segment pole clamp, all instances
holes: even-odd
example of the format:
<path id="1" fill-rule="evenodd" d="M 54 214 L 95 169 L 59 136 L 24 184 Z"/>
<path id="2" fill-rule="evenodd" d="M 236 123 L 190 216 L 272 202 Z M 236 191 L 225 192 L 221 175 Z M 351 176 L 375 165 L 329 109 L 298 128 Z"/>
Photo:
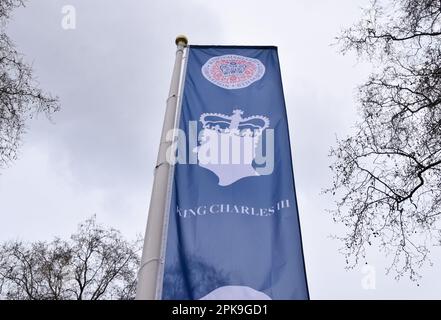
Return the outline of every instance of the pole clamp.
<path id="1" fill-rule="evenodd" d="M 138 271 L 138 277 L 140 273 L 145 266 L 151 263 L 156 261 L 160 263 L 161 264 L 165 263 L 164 262 L 164 260 L 160 258 L 151 258 L 149 259 L 143 263 L 142 264 L 140 267 Z"/>
<path id="2" fill-rule="evenodd" d="M 179 97 L 178 96 L 177 94 L 173 94 L 166 99 L 166 103 L 168 103 L 170 99 L 175 98 Z"/>

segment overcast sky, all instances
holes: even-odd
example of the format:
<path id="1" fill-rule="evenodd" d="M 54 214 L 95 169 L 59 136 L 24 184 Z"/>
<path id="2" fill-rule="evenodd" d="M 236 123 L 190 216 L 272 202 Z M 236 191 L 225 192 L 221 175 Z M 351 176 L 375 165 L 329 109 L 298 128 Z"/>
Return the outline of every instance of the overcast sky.
<path id="1" fill-rule="evenodd" d="M 279 50 L 289 120 L 304 248 L 311 298 L 441 298 L 441 259 L 434 259 L 435 266 L 422 270 L 424 276 L 419 287 L 406 279 L 397 282 L 391 275 L 385 276 L 386 259 L 373 248 L 367 260 L 376 272 L 376 290 L 363 289 L 361 267 L 345 272 L 344 258 L 337 251 L 342 244 L 328 238 L 343 229 L 333 223 L 325 209 L 332 207 L 332 199 L 319 193 L 331 183 L 327 154 L 336 137 L 348 134 L 357 118 L 355 99 L 356 85 L 361 84 L 371 70 L 369 65 L 357 62 L 353 55 L 341 56 L 337 47 L 330 46 L 341 29 L 356 21 L 360 14 L 360 9 L 367 1 L 355 0 L 235 1 L 231 0 L 215 1 L 191 0 L 180 1 L 98 0 L 31 0 L 26 8 L 16 10 L 8 32 L 33 67 L 43 88 L 60 97 L 62 108 L 49 123 L 43 115 L 29 122 L 19 159 L 0 174 L 0 239 L 46 240 L 58 236 L 65 237 L 75 230 L 78 223 L 95 213 L 99 222 L 119 228 L 129 239 L 144 233 L 159 139 L 175 51 L 174 38 L 180 33 L 187 35 L 191 44 L 277 45 Z M 62 7 L 71 4 L 76 10 L 76 30 L 62 29 Z M 432 252 L 433 257 L 440 254 L 438 249 Z"/>

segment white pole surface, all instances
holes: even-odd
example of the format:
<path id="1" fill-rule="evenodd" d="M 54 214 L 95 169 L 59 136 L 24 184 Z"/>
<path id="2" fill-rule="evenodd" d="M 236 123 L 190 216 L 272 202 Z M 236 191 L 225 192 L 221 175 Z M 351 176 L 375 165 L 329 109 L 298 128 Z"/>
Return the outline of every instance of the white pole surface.
<path id="1" fill-rule="evenodd" d="M 177 36 L 176 41 L 177 49 L 176 56 L 165 114 L 158 155 L 151 198 L 147 225 L 140 268 L 138 275 L 138 279 L 136 297 L 137 300 L 153 300 L 156 298 L 157 286 L 162 284 L 157 283 L 161 265 L 161 253 L 163 234 L 164 218 L 169 177 L 170 165 L 167 160 L 166 155 L 167 149 L 171 145 L 172 141 L 166 141 L 167 132 L 174 129 L 177 107 L 182 64 L 184 48 L 187 46 L 188 41 L 185 36 Z"/>

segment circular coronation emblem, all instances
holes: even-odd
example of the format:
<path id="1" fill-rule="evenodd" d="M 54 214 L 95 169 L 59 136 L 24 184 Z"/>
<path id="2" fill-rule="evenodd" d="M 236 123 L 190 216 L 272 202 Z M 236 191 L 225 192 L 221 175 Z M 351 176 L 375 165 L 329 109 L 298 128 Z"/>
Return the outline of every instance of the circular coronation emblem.
<path id="1" fill-rule="evenodd" d="M 224 55 L 211 58 L 203 65 L 201 71 L 205 78 L 217 86 L 227 89 L 239 89 L 244 88 L 261 79 L 265 72 L 265 66 L 257 59 L 255 59 L 238 55 Z"/>

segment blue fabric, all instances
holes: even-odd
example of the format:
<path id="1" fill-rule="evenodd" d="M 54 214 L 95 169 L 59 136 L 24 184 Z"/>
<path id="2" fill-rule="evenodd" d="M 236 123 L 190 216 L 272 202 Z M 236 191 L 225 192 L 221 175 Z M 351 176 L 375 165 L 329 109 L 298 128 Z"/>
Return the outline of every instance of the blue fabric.
<path id="1" fill-rule="evenodd" d="M 211 171 L 196 164 L 176 164 L 174 173 L 168 225 L 162 295 L 162 299 L 200 299 L 216 289 L 226 286 L 245 286 L 263 293 L 272 299 L 309 299 L 308 293 L 294 183 L 288 128 L 278 56 L 277 47 L 192 46 L 189 51 L 180 118 L 180 127 L 188 135 L 190 121 L 198 121 L 198 131 L 203 129 L 199 118 L 205 113 L 215 113 L 231 115 L 236 108 L 244 111 L 243 117 L 262 115 L 268 117 L 275 136 L 275 158 L 273 174 L 246 177 L 226 186 L 220 186 L 218 176 Z M 223 88 L 207 80 L 200 69 L 210 58 L 231 54 L 257 59 L 266 67 L 263 77 L 244 88 L 231 90 Z M 290 206 L 281 209 L 276 206 L 282 202 Z"/>

